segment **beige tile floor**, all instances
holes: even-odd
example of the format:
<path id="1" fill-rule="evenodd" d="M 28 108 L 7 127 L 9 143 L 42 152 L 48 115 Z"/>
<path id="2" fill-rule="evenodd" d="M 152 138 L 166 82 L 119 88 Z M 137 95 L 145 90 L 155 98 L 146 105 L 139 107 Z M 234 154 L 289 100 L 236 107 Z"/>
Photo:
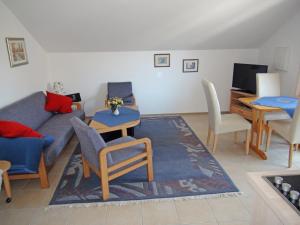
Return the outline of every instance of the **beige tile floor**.
<path id="1" fill-rule="evenodd" d="M 12 181 L 13 197 L 13 202 L 9 204 L 4 203 L 5 199 L 3 192 L 0 195 L 0 225 L 246 225 L 250 224 L 253 201 L 256 195 L 247 181 L 246 172 L 253 171 L 286 170 L 288 153 L 288 146 L 286 142 L 278 137 L 274 137 L 267 161 L 260 160 L 255 154 L 245 155 L 244 147 L 242 142 L 244 135 L 240 135 L 241 143 L 235 144 L 233 140 L 233 134 L 229 134 L 220 136 L 219 143 L 215 156 L 242 192 L 242 196 L 229 198 L 207 199 L 178 201 L 150 202 L 119 206 L 108 206 L 69 208 L 56 207 L 46 210 L 47 205 L 53 193 L 72 150 L 77 143 L 77 139 L 73 138 L 62 154 L 49 174 L 51 184 L 51 188 L 44 190 L 40 190 L 38 180 L 26 181 Z M 207 115 L 183 115 L 183 117 L 203 142 L 206 138 L 207 128 Z M 300 154 L 296 151 L 294 161 L 294 168 L 300 168 Z"/>

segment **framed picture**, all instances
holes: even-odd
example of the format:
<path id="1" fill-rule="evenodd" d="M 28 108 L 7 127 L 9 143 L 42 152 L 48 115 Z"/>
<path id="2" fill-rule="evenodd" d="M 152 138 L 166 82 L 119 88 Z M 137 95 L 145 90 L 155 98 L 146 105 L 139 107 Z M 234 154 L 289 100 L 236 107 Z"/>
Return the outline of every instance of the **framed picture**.
<path id="1" fill-rule="evenodd" d="M 154 67 L 170 67 L 170 54 L 154 54 Z"/>
<path id="2" fill-rule="evenodd" d="M 198 69 L 199 59 L 183 59 L 183 71 L 184 73 L 191 72 L 198 72 Z"/>
<path id="3" fill-rule="evenodd" d="M 10 66 L 13 67 L 21 65 L 28 64 L 27 52 L 26 51 L 25 42 L 24 38 L 6 38 L 6 42 L 7 46 L 8 54 L 10 62 Z"/>

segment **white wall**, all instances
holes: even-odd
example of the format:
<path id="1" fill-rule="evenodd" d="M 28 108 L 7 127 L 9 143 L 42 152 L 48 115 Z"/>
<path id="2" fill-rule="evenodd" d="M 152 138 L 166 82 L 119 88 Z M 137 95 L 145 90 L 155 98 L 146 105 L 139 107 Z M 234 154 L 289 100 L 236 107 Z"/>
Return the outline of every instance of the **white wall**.
<path id="1" fill-rule="evenodd" d="M 147 51 L 135 52 L 113 52 L 91 53 L 50 53 L 48 56 L 51 81 L 62 81 L 67 91 L 72 92 L 80 92 L 85 100 L 85 109 L 88 113 L 96 107 L 102 106 L 107 91 L 106 84 L 109 81 L 132 81 L 135 95 L 142 114 L 169 113 L 198 112 L 203 112 L 207 111 L 205 99 L 201 84 L 201 79 L 206 78 L 214 82 L 218 93 L 222 110 L 228 110 L 229 98 L 229 91 L 231 87 L 233 64 L 234 62 L 257 63 L 258 50 L 204 50 L 202 51 L 165 51 L 171 53 L 171 67 L 167 68 L 154 68 L 153 63 L 153 54 L 158 52 Z M 199 58 L 199 73 L 182 73 L 182 58 Z"/>
<path id="2" fill-rule="evenodd" d="M 47 61 L 45 52 L 26 30 L 16 18 L 0 0 L 0 108 L 32 93 L 39 90 L 45 90 L 47 78 L 46 69 L 46 65 Z M 8 37 L 20 37 L 25 38 L 25 42 L 29 60 L 29 64 L 12 68 L 10 67 L 5 38 Z"/>
<path id="3" fill-rule="evenodd" d="M 300 21 L 300 12 L 291 19 L 283 26 L 262 45 L 259 52 L 259 62 L 263 64 L 267 64 L 270 66 L 269 71 L 275 71 L 273 63 L 274 57 L 274 52 L 276 47 L 289 47 L 290 51 L 290 54 L 288 66 L 288 71 L 279 71 L 281 75 L 282 90 L 282 94 L 287 95 L 292 95 L 292 96 L 296 94 L 296 89 L 298 82 L 300 71 L 300 31 L 299 27 Z"/>

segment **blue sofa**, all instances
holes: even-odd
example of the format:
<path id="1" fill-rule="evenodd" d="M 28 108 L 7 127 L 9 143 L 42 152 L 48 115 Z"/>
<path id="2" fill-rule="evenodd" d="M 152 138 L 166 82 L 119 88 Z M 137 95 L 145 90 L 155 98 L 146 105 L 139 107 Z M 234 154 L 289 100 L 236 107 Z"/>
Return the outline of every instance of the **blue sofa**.
<path id="1" fill-rule="evenodd" d="M 32 128 L 33 129 L 44 135 L 49 135 L 54 138 L 54 142 L 43 151 L 39 164 L 39 168 L 37 170 L 30 173 L 27 172 L 27 176 L 23 174 L 16 174 L 16 172 L 13 163 L 12 168 L 9 172 L 11 179 L 32 178 L 41 178 L 41 187 L 47 187 L 49 186 L 46 167 L 48 168 L 52 166 L 57 158 L 71 138 L 74 133 L 70 120 L 74 116 L 84 120 L 86 114 L 81 110 L 76 110 L 71 113 L 63 114 L 57 114 L 48 112 L 44 110 L 46 98 L 44 92 L 37 92 L 8 106 L 0 109 L 0 120 L 10 120 L 17 121 Z M 20 167 L 16 169 L 20 171 Z"/>

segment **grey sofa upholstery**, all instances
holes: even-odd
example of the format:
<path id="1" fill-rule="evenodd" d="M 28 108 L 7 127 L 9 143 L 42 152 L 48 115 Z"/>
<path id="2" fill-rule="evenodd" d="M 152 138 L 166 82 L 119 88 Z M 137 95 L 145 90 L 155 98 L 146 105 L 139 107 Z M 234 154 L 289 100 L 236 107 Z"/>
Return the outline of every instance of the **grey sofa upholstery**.
<path id="1" fill-rule="evenodd" d="M 0 110 L 0 120 L 11 120 L 16 121 L 28 126 L 44 135 L 51 135 L 55 139 L 53 144 L 46 148 L 44 153 L 47 167 L 48 166 L 52 165 L 65 146 L 73 135 L 74 131 L 70 122 L 70 119 L 75 116 L 83 120 L 85 117 L 84 111 L 80 110 L 73 111 L 72 113 L 62 114 L 58 114 L 47 112 L 44 108 L 46 99 L 44 92 L 37 92 L 16 102 L 1 109 Z"/>

